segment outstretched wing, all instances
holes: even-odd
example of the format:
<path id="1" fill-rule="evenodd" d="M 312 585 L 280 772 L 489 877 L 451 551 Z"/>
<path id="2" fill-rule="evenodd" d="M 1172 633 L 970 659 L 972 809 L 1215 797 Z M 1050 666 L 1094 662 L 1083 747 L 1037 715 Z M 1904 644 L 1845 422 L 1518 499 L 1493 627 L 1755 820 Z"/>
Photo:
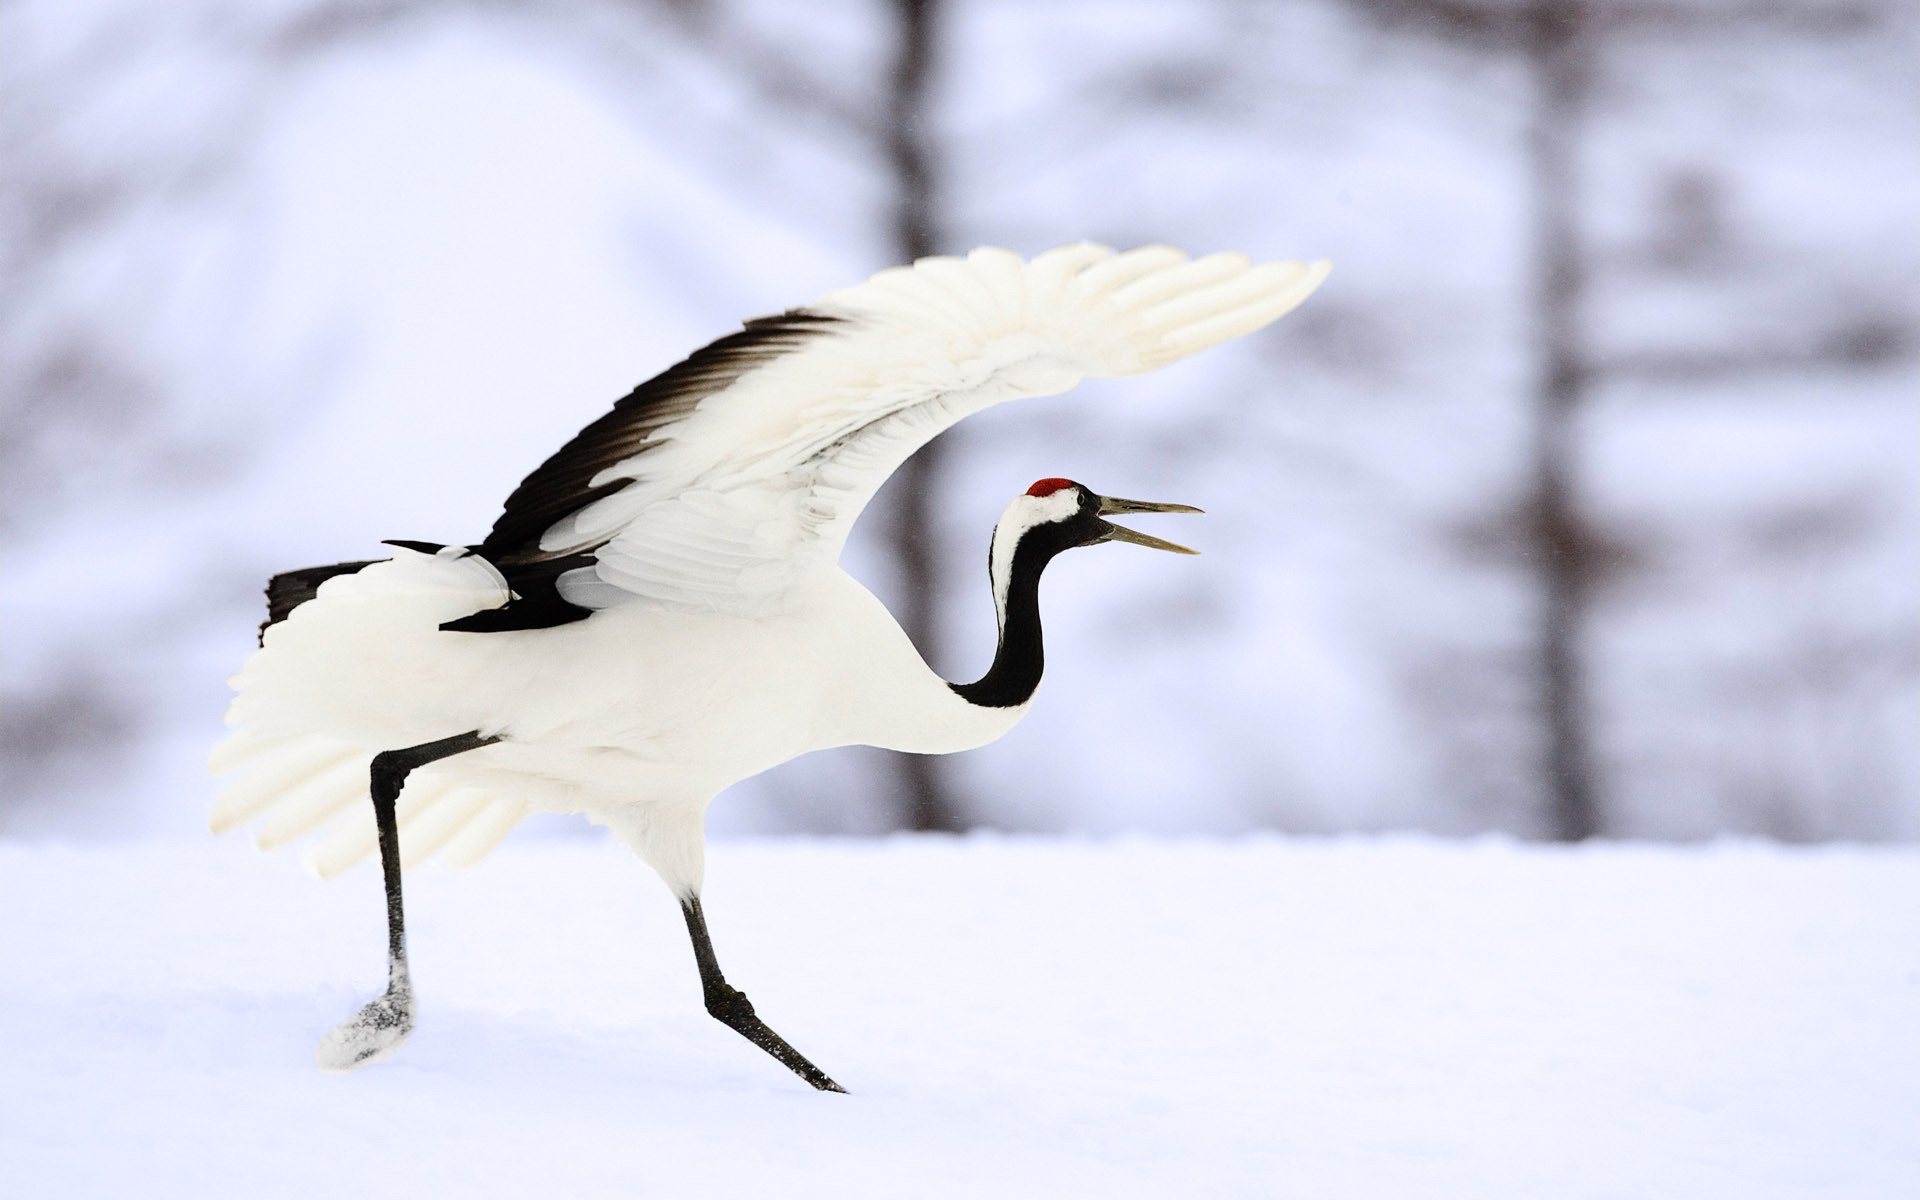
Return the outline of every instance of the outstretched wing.
<path id="1" fill-rule="evenodd" d="M 480 550 L 505 573 L 519 600 L 450 628 L 509 628 L 571 619 L 592 610 L 636 601 L 742 612 L 771 607 L 807 574 L 831 567 L 864 506 L 890 474 L 921 445 L 969 414 L 1017 397 L 1060 394 L 1084 378 L 1140 373 L 1265 325 L 1299 304 L 1327 274 L 1327 263 L 1252 263 L 1242 254 L 1216 254 L 1193 260 L 1162 245 L 1118 253 L 1097 245 L 1075 243 L 1025 261 L 1005 250 L 982 248 L 963 258 L 931 258 L 889 271 L 780 316 L 756 320 L 638 388 L 525 479 Z"/>

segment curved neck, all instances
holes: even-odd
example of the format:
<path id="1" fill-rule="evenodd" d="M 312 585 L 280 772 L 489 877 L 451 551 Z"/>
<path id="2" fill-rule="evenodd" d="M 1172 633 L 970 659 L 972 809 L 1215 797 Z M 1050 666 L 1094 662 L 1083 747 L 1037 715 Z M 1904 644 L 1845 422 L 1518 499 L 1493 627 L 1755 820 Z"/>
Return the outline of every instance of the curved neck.
<path id="1" fill-rule="evenodd" d="M 968 703 L 987 708 L 1010 708 L 1024 705 L 1036 690 L 1044 670 L 1043 644 L 1037 597 L 1039 579 L 1049 561 L 1062 549 L 1030 536 L 1022 539 L 1012 551 L 1010 563 L 990 561 L 990 576 L 994 586 L 999 618 L 999 635 L 995 656 L 987 673 L 974 683 L 947 685 Z"/>

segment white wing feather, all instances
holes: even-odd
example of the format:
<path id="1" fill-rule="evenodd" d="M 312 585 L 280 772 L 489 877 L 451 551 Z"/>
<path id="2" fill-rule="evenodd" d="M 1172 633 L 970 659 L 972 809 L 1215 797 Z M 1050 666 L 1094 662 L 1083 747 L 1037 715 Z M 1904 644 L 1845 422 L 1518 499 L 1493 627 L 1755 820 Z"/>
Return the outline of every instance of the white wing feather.
<path id="1" fill-rule="evenodd" d="M 635 601 L 745 612 L 773 606 L 805 575 L 833 566 L 858 515 L 887 477 L 920 446 L 963 417 L 1010 399 L 1061 393 L 1085 379 L 1143 372 L 1266 325 L 1299 304 L 1327 274 L 1327 263 L 1252 263 L 1242 254 L 1216 254 L 1192 260 L 1171 247 L 1153 246 L 1117 253 L 1100 246 L 1074 243 L 1025 261 L 1003 249 L 981 249 L 963 258 L 932 258 L 882 272 L 862 284 L 828 294 L 801 312 L 834 319 L 825 333 L 739 376 L 651 434 L 641 450 L 593 475 L 590 486 L 623 485 L 548 526 L 538 545 L 549 556 L 591 550 L 595 563 L 559 576 L 559 593 L 574 604 L 597 609 Z"/>

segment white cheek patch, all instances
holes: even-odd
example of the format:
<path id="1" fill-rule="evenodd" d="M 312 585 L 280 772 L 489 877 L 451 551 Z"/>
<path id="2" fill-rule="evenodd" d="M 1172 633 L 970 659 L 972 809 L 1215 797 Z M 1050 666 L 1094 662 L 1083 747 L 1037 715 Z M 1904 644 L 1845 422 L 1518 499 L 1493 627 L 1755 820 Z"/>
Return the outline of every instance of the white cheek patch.
<path id="1" fill-rule="evenodd" d="M 1014 550 L 1022 536 L 1038 525 L 1068 520 L 1079 511 L 1082 493 L 1079 488 L 1060 488 L 1046 496 L 1020 495 L 1009 505 L 995 528 L 990 555 L 990 574 L 998 621 L 1004 624 Z"/>

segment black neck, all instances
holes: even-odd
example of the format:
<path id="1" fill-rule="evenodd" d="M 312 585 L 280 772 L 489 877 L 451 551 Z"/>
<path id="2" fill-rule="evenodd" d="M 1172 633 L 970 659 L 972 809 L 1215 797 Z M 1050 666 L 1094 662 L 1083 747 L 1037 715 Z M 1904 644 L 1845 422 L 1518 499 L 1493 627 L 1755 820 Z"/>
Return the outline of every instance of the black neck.
<path id="1" fill-rule="evenodd" d="M 961 698 L 975 705 L 992 708 L 1016 707 L 1029 701 L 1041 679 L 1044 668 L 1043 644 L 1037 596 L 1039 579 L 1050 559 L 1065 546 L 1048 545 L 1048 538 L 1024 537 L 1015 547 L 995 657 L 985 676 L 970 684 L 948 684 Z"/>

